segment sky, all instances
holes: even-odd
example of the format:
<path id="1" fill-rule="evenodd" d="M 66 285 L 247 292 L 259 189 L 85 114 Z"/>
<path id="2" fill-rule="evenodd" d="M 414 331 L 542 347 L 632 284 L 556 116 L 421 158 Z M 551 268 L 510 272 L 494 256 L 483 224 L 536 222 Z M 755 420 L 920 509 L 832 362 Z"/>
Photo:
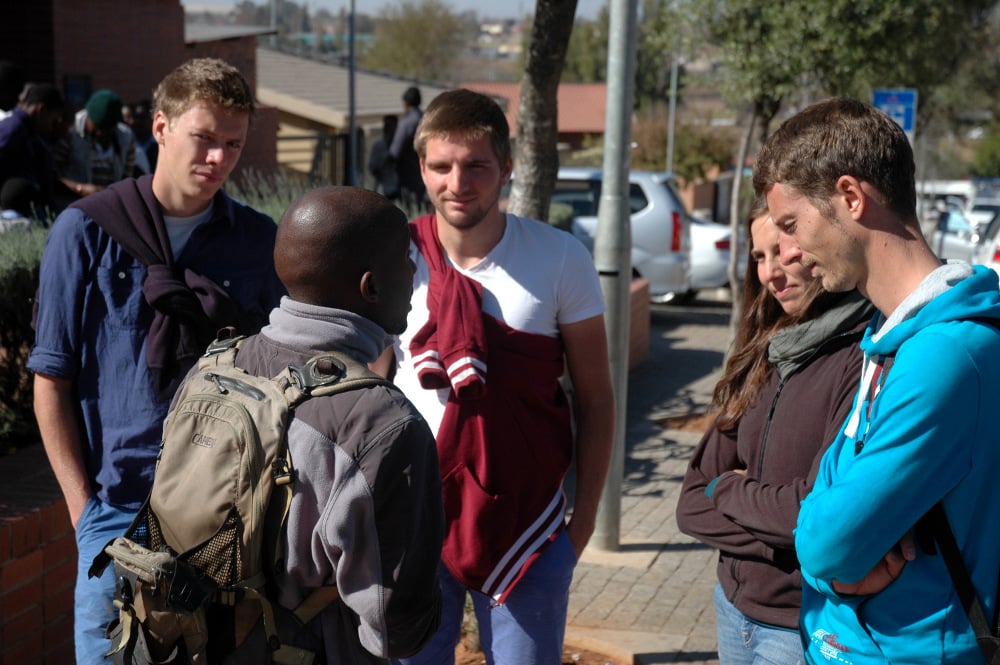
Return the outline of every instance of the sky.
<path id="1" fill-rule="evenodd" d="M 456 12 L 471 10 L 476 11 L 481 18 L 520 18 L 534 11 L 535 0 L 503 0 L 499 1 L 469 0 L 442 0 Z M 386 6 L 401 4 L 401 0 L 354 0 L 356 13 L 377 14 Z M 577 17 L 595 18 L 599 10 L 608 0 L 577 0 Z M 310 9 L 324 8 L 332 12 L 337 12 L 342 8 L 349 8 L 351 0 L 298 0 L 308 5 Z M 231 7 L 235 4 L 234 0 L 181 0 L 183 5 L 190 8 L 209 7 Z M 263 4 L 268 0 L 254 0 L 258 4 Z"/>

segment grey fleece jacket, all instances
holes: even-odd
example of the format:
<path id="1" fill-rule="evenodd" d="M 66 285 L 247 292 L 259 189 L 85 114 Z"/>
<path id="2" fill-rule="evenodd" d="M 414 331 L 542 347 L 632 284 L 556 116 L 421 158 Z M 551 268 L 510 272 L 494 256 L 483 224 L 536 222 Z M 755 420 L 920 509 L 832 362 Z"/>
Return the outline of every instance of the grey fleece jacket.
<path id="1" fill-rule="evenodd" d="M 279 582 L 281 604 L 294 609 L 316 586 L 337 584 L 342 599 L 329 607 L 310 625 L 322 637 L 328 665 L 383 663 L 385 658 L 412 655 L 433 635 L 440 621 L 440 592 L 437 574 L 444 528 L 440 478 L 434 437 L 422 417 L 398 389 L 381 385 L 310 399 L 298 407 L 288 433 L 296 481 L 288 522 L 286 575 Z M 377 324 L 349 312 L 303 304 L 286 297 L 271 314 L 269 325 L 241 346 L 236 363 L 251 373 L 275 376 L 289 364 L 301 365 L 318 352 L 342 351 L 365 363 L 375 360 L 390 341 Z"/>

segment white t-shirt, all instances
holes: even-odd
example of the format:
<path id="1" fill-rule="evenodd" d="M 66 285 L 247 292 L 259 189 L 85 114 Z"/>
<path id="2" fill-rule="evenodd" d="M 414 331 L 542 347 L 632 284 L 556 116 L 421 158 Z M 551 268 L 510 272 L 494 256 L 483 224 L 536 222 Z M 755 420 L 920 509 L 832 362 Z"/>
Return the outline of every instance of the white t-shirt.
<path id="1" fill-rule="evenodd" d="M 560 326 L 579 322 L 604 313 L 605 307 L 598 278 L 590 253 L 577 238 L 545 223 L 508 214 L 505 232 L 500 241 L 484 259 L 470 269 L 463 269 L 451 264 L 457 270 L 483 285 L 483 310 L 516 330 L 554 337 L 558 336 Z M 436 433 L 442 417 L 449 390 L 428 390 L 421 387 L 411 361 L 410 346 L 413 337 L 428 320 L 427 298 L 430 273 L 426 262 L 411 241 L 411 257 L 416 265 L 413 293 L 407 328 L 397 339 L 395 353 L 398 366 L 395 383 L 415 405 Z"/>

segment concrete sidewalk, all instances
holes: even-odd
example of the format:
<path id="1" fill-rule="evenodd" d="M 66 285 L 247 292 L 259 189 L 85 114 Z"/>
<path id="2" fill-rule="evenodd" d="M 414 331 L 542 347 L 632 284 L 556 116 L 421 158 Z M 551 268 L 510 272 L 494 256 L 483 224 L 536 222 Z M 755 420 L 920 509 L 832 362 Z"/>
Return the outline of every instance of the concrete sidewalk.
<path id="1" fill-rule="evenodd" d="M 660 424 L 665 418 L 706 412 L 719 374 L 728 340 L 729 300 L 717 297 L 693 307 L 657 308 L 653 310 L 649 360 L 631 373 L 629 383 L 625 462 L 620 527 L 620 552 L 601 552 L 588 547 L 577 568 L 571 591 L 566 642 L 576 646 L 596 650 L 623 662 L 650 665 L 669 663 L 717 664 L 714 611 L 712 603 L 717 555 L 714 550 L 678 532 L 674 512 L 687 462 L 702 433 L 666 429 Z"/>

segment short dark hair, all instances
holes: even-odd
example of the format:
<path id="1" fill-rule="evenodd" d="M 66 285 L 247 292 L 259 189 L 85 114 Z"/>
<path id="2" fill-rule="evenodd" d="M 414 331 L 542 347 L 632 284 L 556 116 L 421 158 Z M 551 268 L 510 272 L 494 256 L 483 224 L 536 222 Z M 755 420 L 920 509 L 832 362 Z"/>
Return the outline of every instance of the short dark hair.
<path id="1" fill-rule="evenodd" d="M 28 83 L 25 87 L 21 95 L 20 103 L 26 106 L 38 104 L 43 106 L 47 109 L 63 109 L 65 105 L 64 99 L 60 91 L 55 85 L 47 83 Z"/>
<path id="2" fill-rule="evenodd" d="M 487 134 L 490 138 L 493 151 L 502 168 L 511 160 L 510 128 L 503 111 L 493 98 L 467 89 L 456 89 L 438 95 L 430 102 L 418 127 L 414 142 L 415 148 L 421 159 L 425 158 L 427 143 L 430 138 L 449 136 L 455 136 L 475 140 Z"/>
<path id="3" fill-rule="evenodd" d="M 830 214 L 830 199 L 840 176 L 848 175 L 870 184 L 885 198 L 884 203 L 907 223 L 916 219 L 915 167 L 912 149 L 906 135 L 900 126 L 882 111 L 860 101 L 843 98 L 834 98 L 811 105 L 786 121 L 765 142 L 757 156 L 753 174 L 754 189 L 757 194 L 767 193 L 774 184 L 785 184 L 804 195 L 825 214 Z"/>
<path id="4" fill-rule="evenodd" d="M 412 107 L 419 107 L 422 100 L 419 88 L 412 86 L 407 88 L 402 97 L 403 101 L 408 105 Z"/>

